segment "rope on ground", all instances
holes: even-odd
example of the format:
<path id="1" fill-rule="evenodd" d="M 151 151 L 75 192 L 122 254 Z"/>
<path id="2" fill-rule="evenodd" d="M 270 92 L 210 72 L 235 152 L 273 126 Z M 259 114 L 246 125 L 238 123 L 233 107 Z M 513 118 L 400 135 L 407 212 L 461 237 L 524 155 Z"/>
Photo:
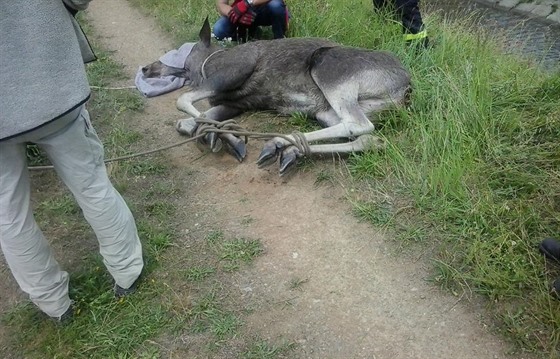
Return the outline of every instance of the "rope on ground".
<path id="1" fill-rule="evenodd" d="M 246 131 L 233 120 L 227 120 L 221 122 L 207 119 L 203 117 L 194 119 L 198 125 L 195 135 L 186 140 L 175 143 L 150 150 L 133 154 L 118 157 L 105 160 L 105 163 L 131 159 L 133 158 L 152 154 L 183 145 L 196 140 L 205 136 L 209 133 L 230 134 L 240 137 L 244 137 L 247 144 L 248 138 L 269 139 L 276 137 L 282 138 L 297 148 L 304 155 L 310 154 L 310 147 L 303 133 L 297 131 L 292 133 L 292 137 L 278 133 L 267 133 Z M 53 165 L 46 165 L 42 166 L 29 166 L 28 170 L 39 170 L 54 169 Z"/>
<path id="2" fill-rule="evenodd" d="M 133 154 L 118 157 L 104 160 L 104 163 L 108 163 L 118 161 L 130 159 L 151 154 L 169 149 L 180 146 L 198 139 L 204 135 L 199 136 L 191 137 L 192 138 L 175 143 L 161 147 L 155 149 Z M 28 169 L 31 170 L 41 170 L 52 169 L 55 167 L 51 165 L 47 165 L 43 166 L 29 166 Z"/>
<path id="3" fill-rule="evenodd" d="M 132 86 L 114 87 L 107 87 L 90 85 L 91 90 L 92 89 L 109 90 L 117 90 L 132 89 L 136 89 L 136 86 Z"/>
<path id="4" fill-rule="evenodd" d="M 268 133 L 247 131 L 242 128 L 233 120 L 229 120 L 221 122 L 211 120 L 201 117 L 194 119 L 200 125 L 197 129 L 196 135 L 203 134 L 210 132 L 221 133 L 227 133 L 241 137 L 245 137 L 247 143 L 247 138 L 266 139 L 270 139 L 276 137 L 282 138 L 292 145 L 298 148 L 299 151 L 304 155 L 309 155 L 311 152 L 310 147 L 303 133 L 295 131 L 291 135 L 287 135 L 279 133 Z"/>

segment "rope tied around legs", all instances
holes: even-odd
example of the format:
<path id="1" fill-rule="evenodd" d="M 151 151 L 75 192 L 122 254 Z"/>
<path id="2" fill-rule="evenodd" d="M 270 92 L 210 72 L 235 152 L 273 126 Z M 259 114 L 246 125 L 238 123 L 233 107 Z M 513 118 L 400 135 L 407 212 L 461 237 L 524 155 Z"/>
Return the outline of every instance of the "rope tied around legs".
<path id="1" fill-rule="evenodd" d="M 203 117 L 199 117 L 195 119 L 198 125 L 196 132 L 193 136 L 188 139 L 154 149 L 104 160 L 105 163 L 115 162 L 152 154 L 183 145 L 203 137 L 208 133 L 212 132 L 226 134 L 231 134 L 237 136 L 244 137 L 247 144 L 248 138 L 265 139 L 270 139 L 277 137 L 284 139 L 299 150 L 302 155 L 308 155 L 311 153 L 309 145 L 303 133 L 297 131 L 293 132 L 291 136 L 279 133 L 272 133 L 252 132 L 244 129 L 233 120 L 227 120 L 221 122 L 207 119 Z M 43 166 L 29 166 L 28 170 L 38 170 L 53 169 L 53 165 L 47 165 Z"/>
<path id="2" fill-rule="evenodd" d="M 298 131 L 294 131 L 291 136 L 279 133 L 268 133 L 247 131 L 237 124 L 235 120 L 218 121 L 207 119 L 203 117 L 199 117 L 195 119 L 198 126 L 194 137 L 200 138 L 207 134 L 212 132 L 217 133 L 227 133 L 245 138 L 245 143 L 248 143 L 248 138 L 264 139 L 270 139 L 277 137 L 284 139 L 299 150 L 302 155 L 308 155 L 312 153 L 308 142 L 303 133 Z"/>
<path id="3" fill-rule="evenodd" d="M 295 131 L 291 133 L 295 141 L 289 141 L 296 147 L 297 147 L 301 154 L 305 156 L 311 154 L 311 150 L 309 145 L 305 136 L 302 132 L 296 131 Z"/>
<path id="4" fill-rule="evenodd" d="M 245 138 L 244 142 L 248 144 L 248 137 L 252 134 L 246 131 L 234 120 L 228 120 L 220 122 L 218 121 L 207 119 L 203 117 L 200 117 L 195 120 L 197 122 L 198 126 L 194 137 L 201 137 L 206 134 L 211 132 L 220 133 L 226 133 L 237 134 Z"/>

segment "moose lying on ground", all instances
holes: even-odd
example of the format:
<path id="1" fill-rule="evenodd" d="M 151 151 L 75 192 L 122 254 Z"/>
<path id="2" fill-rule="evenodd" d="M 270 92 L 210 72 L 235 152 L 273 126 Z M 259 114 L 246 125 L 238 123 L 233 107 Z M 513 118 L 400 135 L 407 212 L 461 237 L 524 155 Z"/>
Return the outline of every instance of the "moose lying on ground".
<path id="1" fill-rule="evenodd" d="M 313 38 L 290 38 L 246 43 L 227 49 L 211 44 L 210 27 L 207 18 L 199 34 L 200 39 L 186 59 L 185 68 L 192 90 L 180 96 L 177 103 L 177 108 L 191 115 L 221 122 L 232 118 L 246 111 L 273 110 L 283 114 L 303 113 L 317 120 L 323 129 L 302 134 L 307 153 L 302 153 L 301 146 L 295 146 L 284 138 L 276 137 L 266 142 L 257 162 L 260 167 L 274 163 L 280 157 L 280 175 L 284 174 L 301 156 L 319 153 L 344 153 L 367 150 L 381 141 L 372 134 L 374 127 L 365 113 L 381 110 L 391 105 L 404 105 L 410 86 L 410 75 L 395 56 L 389 53 L 342 46 L 325 39 Z M 211 148 L 215 148 L 219 136 L 240 162 L 244 159 L 246 151 L 244 141 L 234 135 L 214 133 L 207 142 Z M 178 121 L 177 131 L 192 136 L 197 126 L 194 117 Z M 204 113 L 198 111 L 192 103 L 207 98 L 212 107 Z M 323 143 L 327 141 L 339 141 L 346 138 L 346 143 Z"/>

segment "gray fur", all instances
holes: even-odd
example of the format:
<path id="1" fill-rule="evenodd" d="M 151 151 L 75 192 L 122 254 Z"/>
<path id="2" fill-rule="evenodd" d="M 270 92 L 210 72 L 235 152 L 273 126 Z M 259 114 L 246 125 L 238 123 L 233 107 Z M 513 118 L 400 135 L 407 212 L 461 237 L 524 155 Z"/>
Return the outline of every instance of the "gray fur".
<path id="1" fill-rule="evenodd" d="M 324 153 L 360 151 L 371 147 L 372 141 L 355 141 L 348 144 L 313 145 L 312 142 L 356 137 L 366 135 L 375 142 L 375 138 L 370 135 L 374 125 L 368 120 L 366 113 L 380 110 L 394 104 L 403 104 L 410 86 L 410 75 L 395 56 L 389 53 L 342 46 L 325 39 L 315 38 L 291 38 L 251 42 L 225 50 L 210 43 L 209 25 L 206 21 L 200 33 L 201 41 L 196 44 L 187 58 L 185 65 L 193 90 L 182 95 L 178 101 L 178 108 L 196 117 L 200 115 L 192 103 L 206 97 L 213 107 L 225 108 L 238 111 L 212 111 L 205 113 L 218 121 L 226 120 L 226 114 L 258 110 L 273 110 L 283 114 L 304 113 L 328 128 L 304 134 L 310 145 L 310 153 Z M 259 159 L 259 164 L 274 162 L 277 156 L 281 156 L 280 172 L 282 173 L 304 154 L 284 139 L 276 138 L 267 142 Z M 193 119 L 179 120 L 178 131 L 190 134 L 189 128 L 193 127 Z"/>

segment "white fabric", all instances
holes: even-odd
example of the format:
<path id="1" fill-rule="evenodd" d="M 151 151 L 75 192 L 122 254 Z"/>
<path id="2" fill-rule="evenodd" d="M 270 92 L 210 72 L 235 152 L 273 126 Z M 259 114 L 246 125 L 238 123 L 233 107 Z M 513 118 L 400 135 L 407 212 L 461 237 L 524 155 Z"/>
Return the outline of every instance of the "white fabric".
<path id="1" fill-rule="evenodd" d="M 138 90 L 147 97 L 157 96 L 180 88 L 184 86 L 186 79 L 174 76 L 164 76 L 156 78 L 149 78 L 145 77 L 142 71 L 142 67 L 139 67 L 135 79 L 135 84 Z M 168 66 L 179 68 L 184 68 L 184 64 L 187 57 L 190 53 L 195 43 L 184 43 L 179 49 L 175 49 L 170 51 L 159 58 L 159 61 Z"/>
<path id="2" fill-rule="evenodd" d="M 34 142 L 47 153 L 59 176 L 73 194 L 97 237 L 105 265 L 117 284 L 123 288 L 129 288 L 140 274 L 143 267 L 142 249 L 134 219 L 127 205 L 109 180 L 103 160 L 103 146 L 91 124 L 88 113 L 83 106 L 66 116 L 78 116 L 76 120 L 60 130 L 47 126 L 27 134 L 0 143 L 0 245 L 11 271 L 22 290 L 29 294 L 31 300 L 43 311 L 51 317 L 60 317 L 71 304 L 68 294 L 68 273 L 62 270 L 52 254 L 48 244 L 34 219 L 30 202 L 30 184 L 26 158 L 26 141 Z"/>

